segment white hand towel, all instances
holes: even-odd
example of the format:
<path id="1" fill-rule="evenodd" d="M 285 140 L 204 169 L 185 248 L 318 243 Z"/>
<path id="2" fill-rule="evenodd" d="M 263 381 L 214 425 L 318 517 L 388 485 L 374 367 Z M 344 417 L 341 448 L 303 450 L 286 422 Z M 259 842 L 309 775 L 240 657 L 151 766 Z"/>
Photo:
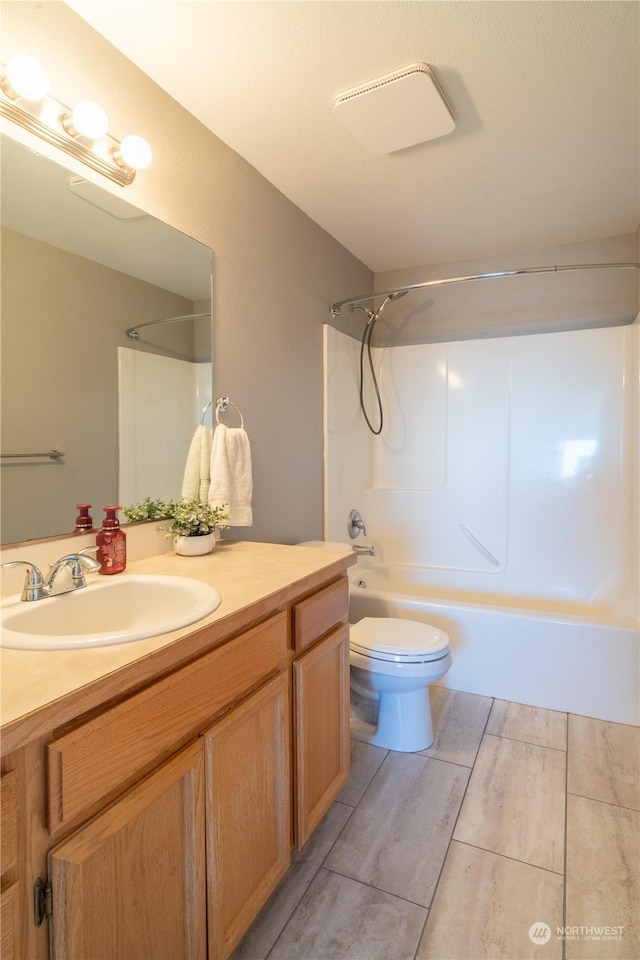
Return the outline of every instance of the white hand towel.
<path id="1" fill-rule="evenodd" d="M 199 499 L 204 503 L 207 499 L 209 483 L 209 469 L 212 432 L 210 428 L 200 424 L 196 429 L 189 448 L 183 479 L 181 497 L 188 500 Z M 203 465 L 206 459 L 206 485 L 203 497 L 201 493 L 201 481 Z"/>
<path id="2" fill-rule="evenodd" d="M 248 437 L 244 428 L 229 428 L 222 424 L 218 424 L 214 432 L 211 453 L 211 481 L 208 500 L 211 507 L 226 506 L 231 519 L 226 522 L 231 526 L 251 526 L 253 521 L 251 504 L 252 494 L 252 472 L 250 446 Z"/>

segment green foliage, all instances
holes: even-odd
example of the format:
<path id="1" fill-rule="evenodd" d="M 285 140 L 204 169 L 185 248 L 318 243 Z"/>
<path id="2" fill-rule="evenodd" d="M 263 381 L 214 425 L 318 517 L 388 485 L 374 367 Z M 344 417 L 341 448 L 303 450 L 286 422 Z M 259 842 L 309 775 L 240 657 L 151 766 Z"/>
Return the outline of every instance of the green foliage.
<path id="1" fill-rule="evenodd" d="M 173 521 L 167 530 L 166 537 L 183 536 L 201 536 L 211 533 L 217 528 L 227 527 L 224 521 L 230 519 L 225 507 L 212 507 L 197 500 L 164 501 L 147 497 L 142 502 L 124 508 L 123 513 L 129 521 L 138 521 L 170 519 Z"/>
<path id="2" fill-rule="evenodd" d="M 167 536 L 201 536 L 211 533 L 218 527 L 226 527 L 225 521 L 230 518 L 224 507 L 213 507 L 195 500 L 181 500 L 174 506 L 173 521 L 167 532 Z"/>
<path id="3" fill-rule="evenodd" d="M 138 521 L 142 521 L 168 519 L 173 518 L 176 508 L 176 504 L 174 500 L 164 501 L 160 499 L 153 500 L 148 496 L 140 503 L 134 504 L 123 509 L 123 513 L 128 520 L 133 522 Z"/>

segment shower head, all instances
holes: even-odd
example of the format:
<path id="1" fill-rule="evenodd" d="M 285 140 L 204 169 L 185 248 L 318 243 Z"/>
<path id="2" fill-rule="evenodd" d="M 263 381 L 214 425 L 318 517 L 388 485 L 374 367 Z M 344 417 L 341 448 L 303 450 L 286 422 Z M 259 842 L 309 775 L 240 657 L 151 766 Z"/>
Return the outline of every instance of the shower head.
<path id="1" fill-rule="evenodd" d="M 371 311 L 366 307 L 359 303 L 349 303 L 348 308 L 350 312 L 354 312 L 357 308 L 368 314 L 370 318 L 375 316 L 377 317 L 386 305 L 387 301 L 395 301 L 405 296 L 410 290 L 400 290 L 386 295 L 377 311 Z"/>
<path id="2" fill-rule="evenodd" d="M 406 290 L 402 290 L 387 294 L 375 313 L 371 315 L 371 319 L 378 319 L 389 301 L 395 301 L 406 295 L 410 291 Z"/>

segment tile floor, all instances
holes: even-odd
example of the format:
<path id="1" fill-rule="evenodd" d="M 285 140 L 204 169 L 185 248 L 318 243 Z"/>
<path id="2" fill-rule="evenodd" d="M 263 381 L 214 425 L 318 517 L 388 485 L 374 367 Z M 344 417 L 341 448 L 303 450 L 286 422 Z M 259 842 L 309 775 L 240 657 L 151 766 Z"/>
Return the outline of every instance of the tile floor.
<path id="1" fill-rule="evenodd" d="M 415 754 L 398 753 L 352 741 L 352 777 L 339 797 L 233 955 L 233 960 L 506 960 L 549 958 L 564 960 L 637 960 L 640 956 L 640 729 L 434 687 L 431 691 L 436 737 L 431 749 Z"/>

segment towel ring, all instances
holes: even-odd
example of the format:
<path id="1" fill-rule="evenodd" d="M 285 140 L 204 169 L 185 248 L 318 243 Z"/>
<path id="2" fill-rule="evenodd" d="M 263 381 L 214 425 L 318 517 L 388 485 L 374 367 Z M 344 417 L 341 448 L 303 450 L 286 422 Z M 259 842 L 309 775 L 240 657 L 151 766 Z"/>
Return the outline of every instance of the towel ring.
<path id="1" fill-rule="evenodd" d="M 237 411 L 240 418 L 240 425 L 242 429 L 244 425 L 243 417 L 237 405 L 228 397 L 220 397 L 215 401 L 216 405 L 216 416 L 215 414 L 216 423 L 220 424 L 219 415 L 220 412 L 224 413 L 230 405 Z"/>

